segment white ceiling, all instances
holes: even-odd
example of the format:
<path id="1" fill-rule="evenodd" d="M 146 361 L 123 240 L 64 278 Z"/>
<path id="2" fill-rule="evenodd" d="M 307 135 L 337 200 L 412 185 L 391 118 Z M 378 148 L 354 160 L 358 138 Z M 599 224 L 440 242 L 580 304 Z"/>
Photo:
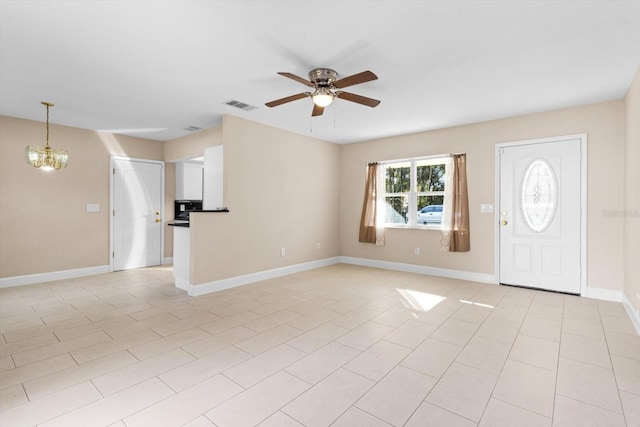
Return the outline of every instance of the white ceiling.
<path id="1" fill-rule="evenodd" d="M 0 114 L 44 122 L 45 110 L 40 101 L 52 101 L 51 123 L 97 130 L 106 130 L 163 141 L 188 134 L 186 127 L 208 128 L 220 124 L 222 115 L 229 114 L 340 144 L 622 98 L 640 65 L 640 1 L 141 1 L 0 1 Z M 376 109 L 337 99 L 321 117 L 311 119 L 311 99 L 303 99 L 274 108 L 264 107 L 265 102 L 306 91 L 306 86 L 275 74 L 284 70 L 306 78 L 310 68 L 333 67 L 342 77 L 371 69 L 380 79 L 346 89 L 351 92 L 382 100 Z M 234 99 L 259 108 L 244 112 L 224 104 Z"/>

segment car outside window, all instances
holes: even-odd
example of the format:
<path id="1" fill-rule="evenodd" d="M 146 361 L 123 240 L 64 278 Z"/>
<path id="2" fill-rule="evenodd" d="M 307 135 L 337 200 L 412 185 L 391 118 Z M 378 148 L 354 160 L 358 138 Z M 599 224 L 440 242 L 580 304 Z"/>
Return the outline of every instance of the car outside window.
<path id="1" fill-rule="evenodd" d="M 445 184 L 445 165 L 442 157 L 431 157 L 427 158 L 414 158 L 402 161 L 392 162 L 385 162 L 385 226 L 394 227 L 438 228 L 442 224 Z"/>

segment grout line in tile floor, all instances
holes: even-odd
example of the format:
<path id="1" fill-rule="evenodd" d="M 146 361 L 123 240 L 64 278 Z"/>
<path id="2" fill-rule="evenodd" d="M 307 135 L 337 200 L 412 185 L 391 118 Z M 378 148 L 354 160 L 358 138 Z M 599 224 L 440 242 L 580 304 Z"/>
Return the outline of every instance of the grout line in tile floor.
<path id="1" fill-rule="evenodd" d="M 633 358 L 640 341 L 622 305 L 526 289 L 505 287 L 353 266 L 337 265 L 197 297 L 189 297 L 174 287 L 170 268 L 151 268 L 0 290 L 0 357 L 4 358 L 0 372 L 0 423 L 22 420 L 45 425 L 62 425 L 85 420 L 85 425 L 141 425 L 160 416 L 166 425 L 272 425 L 295 420 L 300 425 L 421 425 L 426 420 L 442 425 L 508 426 L 500 420 L 517 415 L 525 423 L 554 426 L 585 425 L 595 419 L 612 426 L 636 426 L 640 410 L 630 403 L 640 400 L 640 356 Z M 609 367 L 603 368 L 604 359 L 578 352 L 597 344 L 592 325 L 601 328 Z M 147 369 L 107 395 L 103 378 L 114 378 L 139 369 Z M 567 369 L 586 369 L 592 385 L 577 384 Z M 163 413 L 170 402 L 182 402 L 188 395 L 195 400 L 189 406 Z M 115 411 L 94 412 L 129 396 Z M 189 373 L 175 388 L 172 384 L 173 372 Z M 313 361 L 302 372 L 294 366 L 305 359 Z M 257 390 L 264 390 L 267 403 L 255 400 Z M 626 359 L 623 367 L 614 366 L 613 356 Z M 421 306 L 420 299 L 439 301 L 431 307 Z M 209 371 L 179 370 L 193 364 Z M 194 395 L 196 390 L 218 390 L 214 394 Z M 339 350 L 348 352 L 327 360 L 330 352 Z M 102 333 L 108 340 L 81 338 Z M 63 356 L 74 364 L 60 369 Z M 52 401 L 64 396 L 63 405 L 50 406 Z M 37 384 L 46 385 L 45 389 L 29 391 Z M 26 370 L 42 372 L 25 377 Z M 224 361 L 232 354 L 245 356 Z M 468 396 L 470 386 L 479 393 Z M 145 396 L 131 393 L 147 389 Z M 220 395 L 214 404 L 208 399 Z M 307 379 L 310 370 L 318 372 Z"/>

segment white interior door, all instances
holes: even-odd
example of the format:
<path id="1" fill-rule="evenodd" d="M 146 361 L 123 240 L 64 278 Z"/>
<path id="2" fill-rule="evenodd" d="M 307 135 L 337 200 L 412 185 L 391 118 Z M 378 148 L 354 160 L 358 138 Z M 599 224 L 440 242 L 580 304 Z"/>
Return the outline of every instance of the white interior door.
<path id="1" fill-rule="evenodd" d="M 505 147 L 500 148 L 500 174 L 499 247 L 500 283 L 578 294 L 581 289 L 581 181 L 581 139 L 577 138 Z"/>
<path id="2" fill-rule="evenodd" d="M 115 159 L 113 174 L 113 271 L 161 265 L 162 219 L 162 164 L 126 159 Z"/>

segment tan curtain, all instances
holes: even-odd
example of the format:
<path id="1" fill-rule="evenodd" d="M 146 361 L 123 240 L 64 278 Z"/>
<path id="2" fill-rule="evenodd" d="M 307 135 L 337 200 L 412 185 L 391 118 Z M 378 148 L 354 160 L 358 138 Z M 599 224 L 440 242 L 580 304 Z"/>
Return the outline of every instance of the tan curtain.
<path id="1" fill-rule="evenodd" d="M 376 243 L 377 206 L 377 175 L 378 163 L 371 163 L 367 165 L 367 170 L 365 186 L 365 192 L 359 230 L 359 241 L 366 243 Z"/>
<path id="2" fill-rule="evenodd" d="M 447 170 L 448 178 L 445 188 L 446 195 L 445 216 L 443 227 L 443 235 L 442 248 L 451 252 L 466 252 L 470 250 L 470 238 L 469 217 L 468 194 L 466 168 L 466 154 L 454 154 L 447 166 L 451 171 Z"/>

